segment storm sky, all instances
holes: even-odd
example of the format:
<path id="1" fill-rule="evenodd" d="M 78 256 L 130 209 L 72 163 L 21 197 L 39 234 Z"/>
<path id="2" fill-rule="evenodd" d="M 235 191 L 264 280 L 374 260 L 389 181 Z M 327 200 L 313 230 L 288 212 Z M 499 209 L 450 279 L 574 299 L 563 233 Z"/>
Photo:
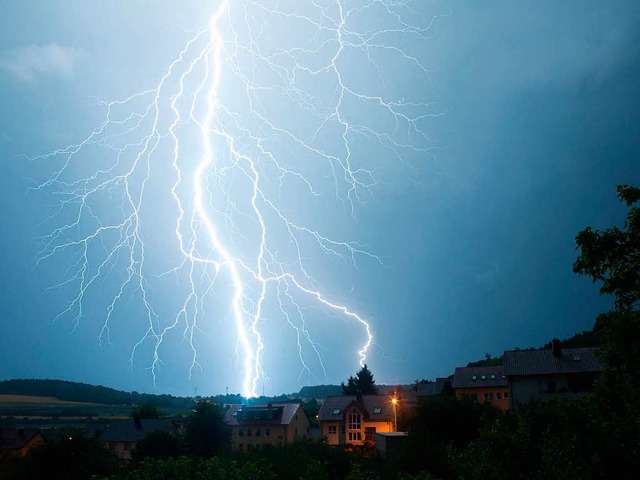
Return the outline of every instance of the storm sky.
<path id="1" fill-rule="evenodd" d="M 378 182 L 351 213 L 350 205 L 327 189 L 320 200 L 283 193 L 284 209 L 305 224 L 342 241 L 354 241 L 382 260 L 359 256 L 355 264 L 310 252 L 309 264 L 320 291 L 371 321 L 375 342 L 366 359 L 378 383 L 396 384 L 447 375 L 457 366 L 516 347 L 540 346 L 555 336 L 562 338 L 592 327 L 595 316 L 612 306 L 591 282 L 572 273 L 576 233 L 588 225 L 601 229 L 624 221 L 625 208 L 616 199 L 617 184 L 640 184 L 640 5 L 637 1 L 531 2 L 466 1 L 432 2 L 417 0 L 412 6 L 433 22 L 426 37 L 399 45 L 428 67 L 428 76 L 389 60 L 382 73 L 401 98 L 429 102 L 428 117 L 421 125 L 429 138 L 428 153 L 392 159 L 373 144 L 362 148 L 355 162 L 376 171 Z M 150 349 L 142 347 L 130 364 L 131 352 L 145 326 L 133 291 L 114 313 L 110 342 L 99 342 L 105 309 L 96 292 L 77 327 L 69 315 L 54 320 L 69 299 L 71 288 L 52 288 L 64 282 L 72 258 L 59 257 L 36 265 L 43 238 L 57 225 L 51 217 L 62 197 L 28 189 L 52 173 L 54 164 L 29 159 L 81 141 L 101 122 L 104 114 L 95 99 L 121 99 L 154 86 L 196 30 L 204 27 L 217 2 L 202 1 L 174 2 L 110 2 L 9 0 L 4 3 L 0 26 L 0 127 L 1 257 L 0 378 L 57 378 L 104 385 L 121 389 L 185 395 L 240 391 L 240 367 L 233 355 L 234 340 L 222 306 L 227 290 L 219 288 L 215 307 L 201 317 L 196 334 L 200 366 L 189 379 L 190 354 L 183 337 L 176 335 L 161 350 L 162 361 L 153 384 Z M 316 343 L 326 363 L 327 376 L 313 361 L 312 371 L 302 374 L 292 329 L 272 310 L 266 317 L 265 380 L 259 390 L 268 395 L 297 391 L 304 384 L 340 383 L 358 369 L 356 350 L 362 342 L 362 332 L 335 315 L 324 315 L 310 301 L 304 305 Z M 285 105 L 274 111 L 279 122 L 297 118 Z M 76 169 L 94 171 L 89 155 Z M 308 32 L 292 29 L 284 38 L 304 37 Z M 158 225 L 171 210 L 156 211 Z M 357 78 L 357 66 L 350 65 L 349 78 Z M 384 127 L 384 117 L 367 119 Z M 327 132 L 327 149 L 337 145 Z M 105 281 L 102 292 L 108 292 L 112 279 Z M 315 358 L 307 344 L 306 359 Z"/>

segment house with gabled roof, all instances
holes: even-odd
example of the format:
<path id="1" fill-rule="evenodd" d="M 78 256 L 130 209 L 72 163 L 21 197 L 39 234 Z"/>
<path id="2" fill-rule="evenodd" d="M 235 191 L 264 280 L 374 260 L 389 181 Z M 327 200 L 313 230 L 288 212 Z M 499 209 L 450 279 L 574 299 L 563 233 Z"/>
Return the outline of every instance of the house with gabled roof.
<path id="1" fill-rule="evenodd" d="M 494 405 L 503 411 L 508 411 L 510 406 L 509 401 L 508 380 L 504 374 L 503 366 L 488 366 L 486 367 L 460 367 L 456 368 L 452 384 L 453 389 L 457 398 L 468 398 L 480 402 L 488 402 Z"/>
<path id="2" fill-rule="evenodd" d="M 233 451 L 250 451 L 265 445 L 281 446 L 305 439 L 309 436 L 310 424 L 302 407 L 301 403 L 270 403 L 266 405 L 230 405 L 224 416 L 224 421 L 231 429 L 231 446 Z"/>
<path id="3" fill-rule="evenodd" d="M 399 405 L 393 403 L 393 396 L 381 395 L 364 395 L 359 397 L 355 396 L 339 396 L 327 397 L 321 406 L 318 416 L 322 435 L 330 445 L 363 445 L 367 442 L 375 442 L 375 433 L 395 431 L 395 426 Z"/>
<path id="4" fill-rule="evenodd" d="M 555 338 L 550 349 L 521 350 L 505 351 L 504 356 L 504 372 L 509 382 L 510 400 L 512 408 L 519 403 L 525 403 L 535 398 L 544 402 L 559 394 L 567 397 L 593 394 L 594 386 L 603 369 L 601 364 L 597 357 L 597 348 L 593 347 L 571 348 L 561 348 L 559 341 Z"/>
<path id="5" fill-rule="evenodd" d="M 24 456 L 33 448 L 45 442 L 40 430 L 41 429 L 27 428 L 0 428 L 0 452 L 6 452 L 11 455 L 18 456 Z"/>
<path id="6" fill-rule="evenodd" d="M 175 422 L 168 419 L 124 419 L 111 421 L 100 434 L 99 439 L 105 446 L 120 458 L 127 460 L 131 459 L 131 453 L 138 443 L 151 433 L 160 431 L 168 433 L 172 435 L 179 436 L 178 426 Z"/>

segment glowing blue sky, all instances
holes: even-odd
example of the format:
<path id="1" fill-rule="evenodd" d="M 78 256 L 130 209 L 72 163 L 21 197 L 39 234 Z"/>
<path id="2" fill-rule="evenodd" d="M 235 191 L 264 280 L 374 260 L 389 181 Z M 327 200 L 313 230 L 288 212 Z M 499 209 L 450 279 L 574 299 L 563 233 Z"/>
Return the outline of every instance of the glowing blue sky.
<path id="1" fill-rule="evenodd" d="M 429 67 L 429 80 L 386 59 L 388 86 L 406 99 L 434 102 L 431 112 L 443 113 L 421 124 L 432 141 L 432 155 L 409 155 L 404 165 L 373 146 L 362 147 L 356 161 L 377 171 L 380 182 L 352 217 L 328 186 L 322 200 L 299 196 L 295 188 L 281 195 L 289 213 L 335 238 L 356 241 L 384 260 L 384 265 L 359 257 L 356 270 L 350 263 L 313 254 L 309 264 L 321 290 L 371 321 L 377 345 L 367 360 L 379 382 L 399 383 L 448 373 L 487 352 L 497 355 L 507 348 L 536 346 L 590 327 L 596 314 L 610 306 L 589 282 L 572 274 L 575 233 L 588 224 L 602 228 L 622 220 L 624 212 L 614 197 L 617 183 L 640 183 L 639 150 L 640 7 L 634 2 L 583 2 L 579 10 L 568 2 L 428 2 L 416 1 L 425 18 L 440 14 L 430 31 L 433 39 L 399 44 Z M 219 306 L 200 322 L 197 341 L 202 367 L 188 380 L 189 352 L 179 335 L 166 344 L 155 390 L 150 376 L 150 352 L 143 349 L 128 366 L 131 349 L 140 336 L 140 309 L 133 298 L 121 306 L 112 325 L 111 344 L 97 348 L 103 310 L 99 296 L 76 330 L 68 317 L 51 324 L 70 291 L 46 289 L 62 281 L 70 259 L 62 257 L 33 269 L 41 246 L 36 237 L 47 234 L 46 218 L 60 198 L 26 191 L 52 171 L 46 162 L 31 163 L 20 155 L 39 155 L 83 139 L 101 120 L 103 111 L 95 106 L 95 98 L 118 99 L 153 86 L 195 30 L 205 26 L 212 2 L 116 2 L 90 4 L 79 0 L 50 1 L 7 1 L 0 24 L 0 85 L 3 100 L 0 121 L 2 216 L 2 316 L 0 320 L 0 378 L 28 377 L 69 379 L 133 390 L 191 394 L 196 386 L 201 394 L 240 390 L 238 367 L 227 357 L 231 337 Z M 315 364 L 313 375 L 300 376 L 291 330 L 273 313 L 268 318 L 267 395 L 298 390 L 300 383 L 338 383 L 355 371 L 362 333 L 339 318 L 319 314 L 313 305 L 307 305 L 314 335 L 327 363 L 327 379 Z M 300 119 L 287 107 L 270 110 L 280 122 Z M 388 119 L 373 115 L 367 121 L 383 129 Z M 163 211 L 157 211 L 153 225 L 160 237 Z M 294 27 L 289 38 L 302 38 L 308 33 Z M 361 88 L 376 84 L 363 73 Z M 339 144 L 326 132 L 328 150 Z M 347 72 L 357 79 L 358 66 L 354 63 Z M 322 187 L 322 172 L 311 172 Z M 90 161 L 77 168 L 95 170 Z"/>

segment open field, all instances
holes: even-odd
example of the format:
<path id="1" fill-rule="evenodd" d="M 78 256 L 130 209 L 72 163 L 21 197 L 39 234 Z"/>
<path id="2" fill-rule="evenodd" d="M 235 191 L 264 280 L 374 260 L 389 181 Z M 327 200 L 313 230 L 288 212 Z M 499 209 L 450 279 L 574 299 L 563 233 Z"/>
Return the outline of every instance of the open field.
<path id="1" fill-rule="evenodd" d="M 103 419 L 110 420 L 121 418 L 129 418 L 132 409 L 132 405 L 113 405 L 67 401 L 51 397 L 1 394 L 0 399 L 0 419 L 9 420 L 23 426 L 50 426 L 54 424 L 80 424 Z M 184 409 L 172 408 L 162 408 L 161 411 L 168 416 L 177 417 L 190 413 Z"/>
<path id="2" fill-rule="evenodd" d="M 81 402 L 77 402 L 62 400 L 60 400 L 54 397 L 32 396 L 24 395 L 20 395 L 0 394 L 0 404 L 7 403 L 36 403 L 40 404 L 44 403 L 49 404 L 63 404 L 86 405 L 96 405 L 91 403 Z"/>

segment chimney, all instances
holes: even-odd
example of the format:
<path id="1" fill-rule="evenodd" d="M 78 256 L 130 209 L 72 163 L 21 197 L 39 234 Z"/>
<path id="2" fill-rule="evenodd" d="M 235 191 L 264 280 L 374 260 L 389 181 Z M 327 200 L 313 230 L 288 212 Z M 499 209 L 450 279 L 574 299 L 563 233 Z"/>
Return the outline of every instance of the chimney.
<path id="1" fill-rule="evenodd" d="M 561 351 L 560 342 L 557 338 L 553 338 L 555 339 L 552 339 L 552 347 L 553 355 L 556 357 L 560 357 L 561 355 Z"/>

